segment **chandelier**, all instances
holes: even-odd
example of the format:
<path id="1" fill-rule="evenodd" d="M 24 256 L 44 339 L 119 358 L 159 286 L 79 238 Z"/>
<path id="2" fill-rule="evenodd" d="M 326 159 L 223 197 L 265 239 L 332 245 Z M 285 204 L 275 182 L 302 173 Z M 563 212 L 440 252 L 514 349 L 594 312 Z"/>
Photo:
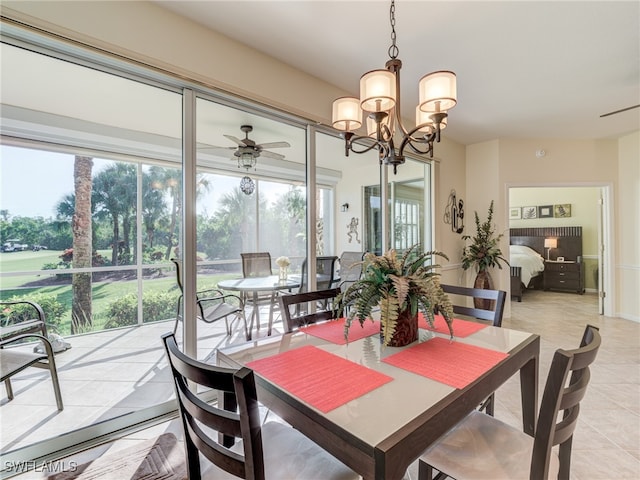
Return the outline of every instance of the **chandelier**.
<path id="1" fill-rule="evenodd" d="M 391 42 L 388 52 L 390 58 L 386 63 L 384 70 L 374 70 L 364 74 L 360 80 L 360 98 L 350 97 L 340 97 L 333 102 L 332 115 L 332 127 L 345 132 L 340 135 L 345 139 L 345 156 L 350 152 L 363 153 L 378 148 L 380 164 L 392 165 L 395 175 L 398 166 L 405 162 L 404 152 L 407 145 L 416 154 L 428 154 L 432 159 L 434 142 L 440 142 L 440 134 L 447 124 L 447 111 L 455 106 L 457 101 L 455 72 L 447 71 L 437 71 L 426 75 L 419 81 L 419 103 L 416 109 L 416 126 L 409 131 L 404 127 L 401 116 L 400 73 L 402 63 L 398 57 L 399 50 L 396 44 L 395 17 L 395 0 L 392 0 L 390 8 Z M 367 136 L 357 136 L 352 132 L 362 127 L 362 111 L 367 112 Z M 394 140 L 396 125 L 403 135 L 399 147 L 396 151 Z M 361 149 L 357 149 L 356 142 L 360 142 Z"/>

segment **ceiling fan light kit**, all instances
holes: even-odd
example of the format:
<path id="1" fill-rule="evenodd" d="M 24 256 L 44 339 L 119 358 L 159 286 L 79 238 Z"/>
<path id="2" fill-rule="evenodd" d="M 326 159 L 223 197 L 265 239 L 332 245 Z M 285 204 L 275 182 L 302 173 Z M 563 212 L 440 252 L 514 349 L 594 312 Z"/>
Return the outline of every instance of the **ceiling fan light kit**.
<path id="1" fill-rule="evenodd" d="M 237 146 L 224 148 L 222 147 L 213 147 L 214 151 L 225 152 L 229 150 L 234 150 L 232 159 L 237 160 L 238 168 L 245 168 L 248 172 L 250 168 L 255 170 L 258 157 L 262 156 L 277 159 L 285 159 L 284 155 L 266 150 L 268 148 L 283 148 L 290 147 L 289 143 L 285 141 L 274 142 L 258 144 L 253 140 L 249 138 L 249 133 L 253 131 L 253 126 L 249 125 L 243 125 L 239 128 L 245 133 L 245 139 L 240 139 L 231 135 L 223 135 L 227 138 L 237 144 Z M 248 195 L 252 194 L 255 189 L 255 182 L 248 176 L 244 176 L 241 180 L 240 185 L 241 191 Z"/>
<path id="2" fill-rule="evenodd" d="M 388 52 L 390 58 L 386 63 L 384 70 L 375 70 L 365 73 L 360 79 L 360 98 L 350 97 L 340 97 L 333 102 L 332 115 L 332 126 L 341 131 L 345 142 L 345 156 L 350 152 L 363 153 L 378 148 L 380 164 L 393 165 L 395 175 L 398 166 L 405 162 L 404 151 L 407 146 L 417 154 L 428 154 L 433 158 L 433 144 L 440 141 L 440 134 L 447 124 L 448 111 L 457 104 L 456 74 L 450 71 L 437 71 L 424 76 L 419 82 L 419 103 L 416 109 L 416 126 L 409 131 L 404 127 L 401 116 L 400 73 L 402 62 L 397 58 L 399 51 L 396 43 L 395 20 L 395 0 L 390 5 L 391 42 Z M 354 131 L 362 127 L 362 111 L 367 112 L 367 136 L 356 136 Z M 397 152 L 394 143 L 394 138 L 396 123 L 402 134 L 402 139 Z M 361 149 L 356 149 L 356 141 L 362 141 Z"/>

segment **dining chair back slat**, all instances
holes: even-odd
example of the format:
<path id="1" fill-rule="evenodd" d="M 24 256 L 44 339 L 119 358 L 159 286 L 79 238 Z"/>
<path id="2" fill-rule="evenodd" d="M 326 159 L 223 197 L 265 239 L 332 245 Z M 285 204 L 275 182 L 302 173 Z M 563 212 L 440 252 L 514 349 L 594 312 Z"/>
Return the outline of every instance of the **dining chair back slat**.
<path id="1" fill-rule="evenodd" d="M 282 313 L 285 332 L 289 333 L 301 327 L 319 322 L 337 318 L 338 314 L 333 309 L 333 301 L 340 292 L 339 288 L 285 295 L 280 296 L 280 304 Z"/>
<path id="2" fill-rule="evenodd" d="M 442 284 L 443 291 L 449 295 L 459 296 L 463 299 L 474 298 L 492 300 L 490 309 L 471 307 L 456 301 L 456 297 L 450 299 L 452 300 L 454 313 L 471 317 L 482 320 L 490 321 L 492 326 L 501 327 L 506 297 L 506 292 L 500 290 L 482 289 Z"/>

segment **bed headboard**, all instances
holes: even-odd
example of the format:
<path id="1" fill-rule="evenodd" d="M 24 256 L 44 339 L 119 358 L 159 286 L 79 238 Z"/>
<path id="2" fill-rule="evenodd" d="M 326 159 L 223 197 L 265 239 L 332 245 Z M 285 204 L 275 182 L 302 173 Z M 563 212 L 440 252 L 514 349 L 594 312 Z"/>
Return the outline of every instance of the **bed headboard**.
<path id="1" fill-rule="evenodd" d="M 564 257 L 566 261 L 582 261 L 582 226 L 575 227 L 546 227 L 524 228 L 510 228 L 510 244 L 528 246 L 545 258 L 547 257 L 544 245 L 545 238 L 557 238 L 558 242 L 558 247 L 550 250 L 550 259 L 553 260 L 560 256 Z"/>

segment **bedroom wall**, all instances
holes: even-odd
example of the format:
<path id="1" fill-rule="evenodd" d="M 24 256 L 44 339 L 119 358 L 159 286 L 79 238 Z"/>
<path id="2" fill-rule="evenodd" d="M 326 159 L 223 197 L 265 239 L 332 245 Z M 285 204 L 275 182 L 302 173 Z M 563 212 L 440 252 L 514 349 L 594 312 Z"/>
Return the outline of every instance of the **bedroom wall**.
<path id="1" fill-rule="evenodd" d="M 509 211 L 515 207 L 536 206 L 562 204 L 571 204 L 571 217 L 565 218 L 509 219 L 509 228 L 528 227 L 582 226 L 583 236 L 583 260 L 585 264 L 585 289 L 592 292 L 597 291 L 598 263 L 598 217 L 599 207 L 598 203 L 601 189 L 597 187 L 548 187 L 544 188 L 509 188 Z"/>

